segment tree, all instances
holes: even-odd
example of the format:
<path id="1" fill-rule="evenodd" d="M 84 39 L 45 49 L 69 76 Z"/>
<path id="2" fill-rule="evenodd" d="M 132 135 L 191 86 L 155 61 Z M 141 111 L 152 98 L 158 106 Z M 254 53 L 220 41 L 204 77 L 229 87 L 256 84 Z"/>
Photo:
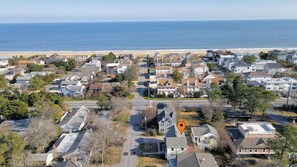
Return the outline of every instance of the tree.
<path id="1" fill-rule="evenodd" d="M 137 65 L 133 65 L 125 71 L 123 76 L 124 80 L 126 80 L 130 82 L 131 82 L 138 79 L 139 73 L 139 67 Z"/>
<path id="2" fill-rule="evenodd" d="M 120 112 L 124 112 L 129 110 L 129 106 L 128 102 L 124 99 L 119 97 L 112 97 L 111 100 L 111 110 L 112 114 L 114 117 L 118 115 Z"/>
<path id="3" fill-rule="evenodd" d="M 243 61 L 248 64 L 254 63 L 257 59 L 254 55 L 247 55 L 243 57 Z"/>
<path id="4" fill-rule="evenodd" d="M 52 119 L 49 119 L 45 117 L 41 117 L 39 116 L 30 119 L 29 129 L 28 136 L 24 139 L 26 139 L 26 143 L 30 149 L 34 150 L 39 153 L 44 152 L 51 142 L 52 141 L 54 141 L 61 133 L 61 129 L 54 123 Z"/>
<path id="5" fill-rule="evenodd" d="M 273 139 L 268 140 L 268 144 L 269 148 L 273 150 L 276 153 L 271 155 L 275 157 L 275 158 L 281 161 L 284 160 L 286 154 L 295 152 L 297 147 L 297 128 L 293 126 L 286 126 L 282 132 L 280 133 L 282 134 L 277 134 L 277 137 Z"/>
<path id="6" fill-rule="evenodd" d="M 24 153 L 25 143 L 21 136 L 18 134 L 14 132 L 10 132 L 7 134 L 0 132 L 0 166 L 14 166 L 19 167 L 24 166 Z"/>
<path id="7" fill-rule="evenodd" d="M 62 119 L 63 113 L 63 112 L 60 106 L 56 104 L 55 104 L 47 99 L 42 99 L 39 103 L 35 104 L 36 111 L 38 116 L 40 117 L 49 119 L 53 121 L 53 122 L 57 122 Z"/>
<path id="8" fill-rule="evenodd" d="M 28 72 L 37 71 L 42 71 L 44 67 L 43 65 L 32 64 L 28 64 L 27 66 L 28 70 Z"/>
<path id="9" fill-rule="evenodd" d="M 18 100 L 9 100 L 5 98 L 1 97 L 0 98 L 0 102 L 1 100 L 0 107 L 0 116 L 1 114 L 4 118 L 8 120 L 13 119 L 20 119 L 27 118 L 29 113 L 28 109 L 28 105 L 22 101 Z"/>
<path id="10" fill-rule="evenodd" d="M 261 97 L 263 98 L 259 99 L 259 106 L 258 108 L 262 114 L 262 119 L 264 119 L 264 115 L 268 114 L 267 113 L 267 110 L 271 108 L 272 107 L 272 103 L 271 102 L 275 100 L 277 96 L 276 97 L 275 93 L 270 91 L 264 90 L 264 87 L 262 93 Z"/>
<path id="11" fill-rule="evenodd" d="M 212 83 L 210 87 L 210 88 L 207 93 L 209 102 L 210 102 L 210 107 L 212 107 L 213 102 L 221 97 L 221 91 L 218 85 L 214 83 Z"/>
<path id="12" fill-rule="evenodd" d="M 218 146 L 218 150 L 222 151 L 220 152 L 224 152 L 224 151 L 228 146 L 228 141 L 227 139 L 228 135 L 226 131 L 225 130 L 225 124 L 224 120 L 220 120 L 220 121 L 215 122 L 212 124 L 215 129 L 216 129 L 218 133 L 220 138 L 219 137 Z"/>
<path id="13" fill-rule="evenodd" d="M 117 85 L 113 88 L 112 93 L 113 95 L 117 97 L 122 97 L 126 96 L 128 92 L 126 90 L 123 86 L 119 85 Z"/>
<path id="14" fill-rule="evenodd" d="M 34 92 L 30 94 L 29 95 L 28 100 L 28 104 L 31 108 L 32 107 L 36 104 L 41 100 L 41 98 L 38 93 Z"/>
<path id="15" fill-rule="evenodd" d="M 157 112 L 155 108 L 147 108 L 143 110 L 142 114 L 141 125 L 144 126 L 145 126 L 146 123 L 148 126 L 152 126 L 153 125 L 154 127 L 157 121 L 156 119 L 157 117 Z"/>
<path id="16" fill-rule="evenodd" d="M 207 65 L 209 69 L 209 71 L 212 71 L 218 69 L 218 66 L 214 63 L 207 63 Z"/>
<path id="17" fill-rule="evenodd" d="M 103 93 L 99 93 L 97 100 L 97 105 L 101 107 L 101 109 L 106 108 L 110 105 L 110 101 L 109 97 L 108 97 L 104 94 Z"/>
<path id="18" fill-rule="evenodd" d="M 116 55 L 112 52 L 108 53 L 110 54 L 104 56 L 102 59 L 102 61 L 109 63 L 113 62 L 114 60 L 115 58 L 116 60 Z"/>
<path id="19" fill-rule="evenodd" d="M 121 140 L 123 137 L 122 132 L 121 134 L 120 126 L 116 124 L 109 124 L 104 120 L 101 118 L 97 116 L 95 116 L 91 122 L 91 123 L 88 128 L 90 128 L 93 132 L 91 141 L 94 141 L 93 146 L 91 151 L 92 153 L 92 157 L 93 161 L 101 162 L 103 166 L 104 162 L 104 155 L 106 155 L 106 150 L 110 147 L 116 145 L 116 146 L 120 146 L 122 142 Z"/>
<path id="20" fill-rule="evenodd" d="M 2 90 L 8 87 L 8 81 L 5 77 L 4 75 L 0 75 L 0 90 Z"/>
<path id="21" fill-rule="evenodd" d="M 259 53 L 259 57 L 264 60 L 277 60 L 277 57 L 275 56 L 269 55 L 269 54 L 262 51 Z"/>
<path id="22" fill-rule="evenodd" d="M 180 72 L 176 69 L 173 71 L 173 77 L 174 81 L 180 83 L 182 78 L 182 76 Z"/>
<path id="23" fill-rule="evenodd" d="M 201 112 L 202 112 L 204 119 L 206 123 L 210 123 L 212 120 L 214 112 L 213 108 L 209 107 L 205 107 L 203 108 L 202 108 Z"/>
<path id="24" fill-rule="evenodd" d="M 41 77 L 40 76 L 36 76 L 32 78 L 29 82 L 29 89 L 32 90 L 36 90 L 41 89 L 44 85 L 45 84 Z"/>

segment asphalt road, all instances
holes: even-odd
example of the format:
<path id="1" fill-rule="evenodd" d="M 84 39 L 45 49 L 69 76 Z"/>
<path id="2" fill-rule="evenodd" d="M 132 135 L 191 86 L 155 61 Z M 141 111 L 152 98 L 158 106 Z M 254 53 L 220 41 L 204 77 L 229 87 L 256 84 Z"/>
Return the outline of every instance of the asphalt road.
<path id="1" fill-rule="evenodd" d="M 145 76 L 144 75 L 140 75 L 137 87 L 137 92 L 136 92 L 133 100 L 131 100 L 132 106 L 133 106 L 131 112 L 130 121 L 129 126 L 127 131 L 126 142 L 125 142 L 123 147 L 123 151 L 120 163 L 116 165 L 113 166 L 118 167 L 133 167 L 137 165 L 137 158 L 139 142 L 140 141 L 139 137 L 141 132 L 139 128 L 139 126 L 141 119 L 141 111 L 145 108 L 146 108 L 148 104 L 146 100 L 143 99 L 143 90 L 145 90 L 145 86 L 143 84 L 145 80 Z M 141 64 L 140 73 L 145 75 L 147 68 L 146 64 L 143 62 Z M 139 104 L 137 105 L 134 104 Z"/>

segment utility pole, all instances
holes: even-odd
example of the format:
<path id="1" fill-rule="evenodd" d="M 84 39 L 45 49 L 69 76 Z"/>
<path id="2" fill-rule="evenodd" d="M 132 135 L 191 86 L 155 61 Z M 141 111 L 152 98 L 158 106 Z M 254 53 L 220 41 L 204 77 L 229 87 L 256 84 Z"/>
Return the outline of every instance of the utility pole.
<path id="1" fill-rule="evenodd" d="M 288 106 L 290 96 L 292 85 L 292 79 L 290 82 L 290 86 L 288 92 L 287 98 L 287 102 L 286 105 Z"/>

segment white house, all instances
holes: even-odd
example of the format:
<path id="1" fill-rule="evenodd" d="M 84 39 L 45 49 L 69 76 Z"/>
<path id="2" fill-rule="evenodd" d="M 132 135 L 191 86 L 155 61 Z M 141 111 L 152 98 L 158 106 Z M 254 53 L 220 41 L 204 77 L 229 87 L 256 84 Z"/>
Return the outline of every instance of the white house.
<path id="1" fill-rule="evenodd" d="M 101 71 L 101 61 L 99 60 L 93 60 L 89 62 L 84 64 L 82 67 L 83 68 L 88 68 L 97 69 L 97 71 Z"/>
<path id="2" fill-rule="evenodd" d="M 207 124 L 205 124 L 199 127 L 192 127 L 191 130 L 191 137 L 194 144 L 200 148 L 200 149 L 205 150 L 205 148 L 209 149 L 210 150 L 214 149 L 218 146 L 219 136 L 217 130 L 213 127 Z"/>
<path id="3" fill-rule="evenodd" d="M 169 130 L 166 134 L 165 140 L 166 148 L 165 155 L 167 160 L 176 160 L 178 154 L 182 153 L 186 153 L 188 149 L 187 142 L 187 138 L 186 138 L 184 133 L 181 134 L 177 128 L 175 124 L 174 126 L 171 126 Z"/>
<path id="4" fill-rule="evenodd" d="M 262 80 L 272 79 L 271 75 L 264 72 L 260 72 L 256 71 L 258 72 L 252 72 L 248 74 L 246 80 L 247 78 L 247 83 L 249 84 L 251 82 L 255 81 L 259 83 L 261 83 Z"/>
<path id="5" fill-rule="evenodd" d="M 264 72 L 274 75 L 276 72 L 283 72 L 284 70 L 282 67 L 282 65 L 278 63 L 268 63 L 264 65 Z"/>
<path id="6" fill-rule="evenodd" d="M 9 64 L 8 59 L 12 57 L 2 56 L 0 56 L 0 66 L 7 66 Z"/>
<path id="7" fill-rule="evenodd" d="M 263 86 L 264 86 L 266 90 L 269 90 L 277 92 L 281 92 L 285 94 L 286 94 L 290 91 L 288 90 L 295 91 L 297 88 L 297 80 L 293 79 L 289 77 L 284 77 L 282 78 L 274 78 L 263 80 L 261 82 Z"/>
<path id="8" fill-rule="evenodd" d="M 126 72 L 124 71 L 126 71 L 128 67 L 124 65 L 119 65 L 117 68 L 117 74 L 122 74 Z"/>
<path id="9" fill-rule="evenodd" d="M 156 68 L 156 74 L 172 74 L 173 72 L 172 67 L 170 66 L 156 66 L 155 70 Z"/>
<path id="10" fill-rule="evenodd" d="M 231 59 L 229 58 L 233 59 L 236 57 L 233 55 L 220 55 L 220 56 L 217 60 L 217 62 L 219 66 L 223 66 L 224 64 L 225 59 L 229 59 L 227 58 Z"/>
<path id="11" fill-rule="evenodd" d="M 58 93 L 66 97 L 79 97 L 83 96 L 85 88 L 85 86 L 83 85 L 69 85 L 65 87 L 61 87 L 60 86 L 59 91 Z"/>
<path id="12" fill-rule="evenodd" d="M 237 63 L 239 64 L 234 64 L 232 68 L 232 71 L 235 73 L 244 73 L 255 72 L 256 70 L 255 66 L 253 64 L 249 64 Z"/>
<path id="13" fill-rule="evenodd" d="M 166 96 L 170 94 L 173 94 L 174 97 L 177 97 L 178 93 L 177 95 L 177 84 L 172 80 L 174 79 L 168 78 L 164 79 L 157 79 L 157 94 L 160 95 L 165 94 Z"/>
<path id="14" fill-rule="evenodd" d="M 82 128 L 86 125 L 88 116 L 89 116 L 90 110 L 85 107 L 86 106 L 82 106 L 79 108 L 73 108 L 71 112 L 67 112 L 62 118 L 58 125 L 63 129 L 63 132 L 76 132 L 81 131 Z"/>
<path id="15" fill-rule="evenodd" d="M 295 55 L 291 57 L 288 61 L 289 63 L 293 64 L 297 64 L 297 55 L 295 53 Z"/>
<path id="16" fill-rule="evenodd" d="M 254 67 L 255 65 L 256 71 L 260 71 L 264 70 L 264 66 L 268 63 L 276 63 L 276 61 L 272 60 L 259 60 L 253 63 Z"/>
<path id="17" fill-rule="evenodd" d="M 202 61 L 193 61 L 191 64 L 191 68 L 193 75 L 198 76 L 204 74 L 204 73 L 209 71 L 209 69 L 206 63 Z"/>

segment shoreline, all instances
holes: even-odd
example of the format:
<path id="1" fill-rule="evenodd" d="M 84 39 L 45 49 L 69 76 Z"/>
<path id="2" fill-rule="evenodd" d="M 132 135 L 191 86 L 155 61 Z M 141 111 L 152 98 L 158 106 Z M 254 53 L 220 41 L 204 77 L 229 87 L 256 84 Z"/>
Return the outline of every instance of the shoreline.
<path id="1" fill-rule="evenodd" d="M 160 54 L 175 53 L 183 53 L 192 52 L 192 54 L 206 54 L 206 50 L 215 50 L 213 51 L 220 50 L 229 50 L 236 53 L 242 53 L 251 52 L 258 53 L 262 51 L 266 52 L 271 50 L 278 49 L 280 50 L 285 49 L 289 49 L 287 50 L 293 49 L 297 49 L 297 48 L 231 48 L 229 49 L 163 49 L 133 50 L 108 50 L 88 51 L 0 51 L 0 56 L 18 56 L 23 55 L 21 56 L 28 57 L 34 55 L 46 55 L 59 54 L 60 56 L 69 57 L 79 55 L 103 54 L 109 54 L 107 53 L 112 52 L 116 54 L 132 54 L 136 56 L 144 56 L 148 55 L 151 56 L 157 52 L 162 53 Z"/>

